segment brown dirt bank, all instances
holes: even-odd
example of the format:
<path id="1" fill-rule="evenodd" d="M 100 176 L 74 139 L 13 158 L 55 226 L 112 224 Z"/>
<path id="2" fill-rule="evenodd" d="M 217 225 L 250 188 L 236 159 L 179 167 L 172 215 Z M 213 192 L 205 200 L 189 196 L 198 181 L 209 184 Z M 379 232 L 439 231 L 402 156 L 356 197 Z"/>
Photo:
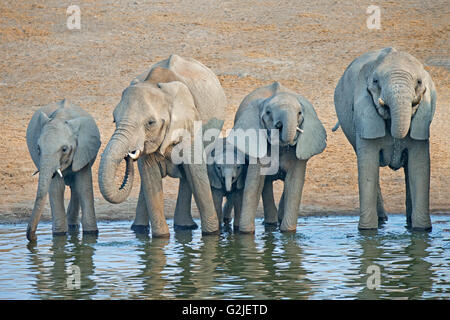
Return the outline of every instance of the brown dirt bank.
<path id="1" fill-rule="evenodd" d="M 356 57 L 369 50 L 390 46 L 410 52 L 423 62 L 434 80 L 438 91 L 438 107 L 431 129 L 431 210 L 436 213 L 450 212 L 450 150 L 448 138 L 448 127 L 450 118 L 449 49 L 450 30 L 448 1 L 381 1 L 381 30 L 368 30 L 366 25 L 368 1 L 335 1 L 321 0 L 308 3 L 293 0 L 271 1 L 242 0 L 214 1 L 207 0 L 167 1 L 78 1 L 81 11 L 81 30 L 68 30 L 66 26 L 66 11 L 68 4 L 54 0 L 44 2 L 4 0 L 0 4 L 0 150 L 0 222 L 24 221 L 31 212 L 38 179 L 31 176 L 35 169 L 27 150 L 25 139 L 26 127 L 35 109 L 65 97 L 88 110 L 97 121 L 102 137 L 102 151 L 113 131 L 112 112 L 130 80 L 154 63 L 173 53 L 196 58 L 212 69 L 219 77 L 229 100 L 226 129 L 231 127 L 235 111 L 243 97 L 256 87 L 277 80 L 307 97 L 314 105 L 327 130 L 328 146 L 324 153 L 313 158 L 308 164 L 307 179 L 303 192 L 301 214 L 355 213 L 358 208 L 356 158 L 342 131 L 330 132 L 336 121 L 333 102 L 334 87 L 347 65 Z M 133 219 L 140 179 L 136 179 L 130 199 L 121 205 L 110 205 L 100 196 L 97 179 L 98 159 L 94 166 L 94 184 L 98 219 Z M 403 170 L 395 172 L 383 167 L 380 180 L 388 212 L 404 212 Z M 167 178 L 164 182 L 167 216 L 173 213 L 178 181 Z M 280 195 L 279 184 L 275 187 L 277 199 Z M 47 211 L 43 219 L 50 217 Z"/>

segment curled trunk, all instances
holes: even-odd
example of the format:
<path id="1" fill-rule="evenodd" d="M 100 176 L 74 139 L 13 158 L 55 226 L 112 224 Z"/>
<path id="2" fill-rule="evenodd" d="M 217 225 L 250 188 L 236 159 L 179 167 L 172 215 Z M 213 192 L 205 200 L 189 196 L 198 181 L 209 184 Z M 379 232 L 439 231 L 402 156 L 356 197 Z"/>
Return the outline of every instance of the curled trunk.
<path id="1" fill-rule="evenodd" d="M 121 137 L 120 133 L 116 132 L 109 142 L 101 158 L 98 175 L 99 187 L 103 196 L 108 202 L 115 203 L 120 203 L 126 200 L 130 193 L 133 185 L 134 173 L 133 160 L 128 155 L 128 146 L 126 138 Z M 122 160 L 126 160 L 126 167 L 123 179 L 121 184 L 118 188 L 115 184 L 115 177 L 118 167 Z"/>

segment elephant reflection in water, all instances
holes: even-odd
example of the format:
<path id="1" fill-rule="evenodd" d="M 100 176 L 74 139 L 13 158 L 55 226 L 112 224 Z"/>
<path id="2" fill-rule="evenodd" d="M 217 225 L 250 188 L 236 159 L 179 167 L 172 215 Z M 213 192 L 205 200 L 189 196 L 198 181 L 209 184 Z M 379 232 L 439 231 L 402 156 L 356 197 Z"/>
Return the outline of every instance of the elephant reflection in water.
<path id="1" fill-rule="evenodd" d="M 89 299 L 97 294 L 97 283 L 93 280 L 94 268 L 93 258 L 95 250 L 94 246 L 97 242 L 97 235 L 84 235 L 81 241 L 78 237 L 77 231 L 72 235 L 54 237 L 50 250 L 51 254 L 50 259 L 52 263 L 50 267 L 48 267 L 47 255 L 42 250 L 37 248 L 36 244 L 31 243 L 27 246 L 30 253 L 29 257 L 33 266 L 31 271 L 37 271 L 36 276 L 35 289 L 40 299 L 49 299 L 57 297 L 61 297 L 69 299 Z M 68 278 L 71 274 L 67 272 L 70 266 L 77 266 L 80 270 L 80 287 L 79 290 L 74 282 L 70 282 L 75 285 L 72 291 L 68 286 Z"/>
<path id="2" fill-rule="evenodd" d="M 432 264 L 426 260 L 429 256 L 430 239 L 428 235 L 421 233 L 414 233 L 410 234 L 409 244 L 405 247 L 396 247 L 395 252 L 386 245 L 387 240 L 375 235 L 376 230 L 367 230 L 359 241 L 362 250 L 358 259 L 361 261 L 359 273 L 361 277 L 355 280 L 364 287 L 356 295 L 357 299 L 378 299 L 382 298 L 387 299 L 422 299 L 424 293 L 432 291 L 433 283 L 432 279 L 434 275 L 431 269 Z M 378 266 L 380 269 L 380 288 L 369 288 L 368 283 L 375 284 L 369 277 L 376 274 L 367 271 L 370 266 Z M 394 252 L 397 257 L 402 255 L 401 264 L 398 262 L 398 257 L 394 263 L 386 264 L 388 259 Z"/>

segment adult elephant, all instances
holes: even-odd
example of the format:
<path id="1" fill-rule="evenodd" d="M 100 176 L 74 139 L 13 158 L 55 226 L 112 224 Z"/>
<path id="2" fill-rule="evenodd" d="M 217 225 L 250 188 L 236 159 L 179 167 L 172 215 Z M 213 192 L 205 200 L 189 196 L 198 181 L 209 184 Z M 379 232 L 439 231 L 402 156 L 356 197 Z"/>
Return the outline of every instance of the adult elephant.
<path id="1" fill-rule="evenodd" d="M 33 209 L 27 229 L 27 237 L 29 241 L 35 241 L 37 226 L 44 208 L 47 194 L 49 194 L 51 209 L 54 235 L 65 234 L 70 229 L 79 229 L 79 212 L 81 206 L 83 233 L 98 233 L 95 215 L 91 167 L 95 160 L 101 143 L 99 131 L 93 118 L 85 110 L 64 100 L 60 102 L 50 104 L 36 111 L 31 119 L 26 131 L 27 144 L 31 157 L 38 170 L 39 179 L 36 197 Z M 64 195 L 65 185 L 70 186 L 71 195 L 66 218 L 64 202 Z"/>
<path id="2" fill-rule="evenodd" d="M 313 156 L 322 152 L 326 146 L 326 132 L 310 102 L 298 94 L 282 86 L 277 81 L 270 85 L 256 89 L 244 98 L 236 114 L 233 130 L 227 139 L 231 143 L 236 143 L 237 148 L 249 156 L 249 163 L 245 183 L 239 231 L 243 233 L 254 233 L 255 227 L 254 222 L 259 199 L 266 180 L 266 186 L 263 195 L 265 213 L 273 213 L 272 217 L 265 216 L 266 223 L 277 223 L 276 210 L 270 210 L 270 206 L 274 207 L 272 197 L 264 200 L 265 196 L 271 195 L 272 191 L 271 184 L 273 180 L 280 179 L 284 180 L 284 187 L 280 231 L 285 232 L 296 232 L 298 213 L 305 176 L 307 161 Z M 266 155 L 269 155 L 271 161 L 266 163 Z M 274 134 L 278 132 L 279 140 Z M 257 134 L 262 130 L 264 135 Z M 265 148 L 266 143 L 269 148 Z"/>
<path id="3" fill-rule="evenodd" d="M 219 81 L 212 71 L 194 59 L 186 59 L 172 54 L 168 59 L 158 62 L 145 74 L 132 81 L 129 87 L 124 90 L 120 101 L 113 113 L 116 129 L 102 155 L 99 170 L 99 187 L 104 198 L 111 203 L 122 203 L 129 195 L 132 187 L 134 174 L 133 161 L 137 159 L 141 180 L 141 187 L 136 212 L 136 217 L 131 229 L 140 232 L 148 232 L 148 226 L 150 221 L 152 235 L 156 237 L 169 236 L 169 231 L 164 215 L 162 178 L 168 175 L 180 179 L 179 190 L 174 219 L 175 227 L 195 229 L 196 225 L 191 216 L 191 198 L 193 194 L 201 216 L 201 227 L 204 234 L 217 233 L 219 228 L 217 216 L 214 208 L 205 161 L 174 163 L 172 151 L 183 140 L 177 132 L 183 130 L 196 137 L 194 121 L 201 121 L 204 129 L 217 129 L 211 140 L 204 143 L 205 147 L 214 140 L 222 128 L 225 116 L 226 98 Z M 121 185 L 117 186 L 114 181 L 117 168 L 122 159 L 126 161 L 126 169 Z"/>
<path id="4" fill-rule="evenodd" d="M 393 48 L 385 48 L 380 50 L 368 52 L 357 58 L 346 69 L 335 90 L 334 99 L 337 116 L 344 133 L 356 152 L 357 157 L 360 209 L 359 229 L 376 229 L 379 222 L 387 219 L 383 205 L 383 201 L 379 183 L 379 166 L 388 166 L 394 170 L 404 167 L 406 190 L 406 203 L 407 225 L 414 229 L 431 230 L 431 222 L 429 212 L 430 163 L 429 148 L 429 127 L 436 108 L 436 93 L 434 83 L 419 61 L 408 53 L 398 51 Z"/>

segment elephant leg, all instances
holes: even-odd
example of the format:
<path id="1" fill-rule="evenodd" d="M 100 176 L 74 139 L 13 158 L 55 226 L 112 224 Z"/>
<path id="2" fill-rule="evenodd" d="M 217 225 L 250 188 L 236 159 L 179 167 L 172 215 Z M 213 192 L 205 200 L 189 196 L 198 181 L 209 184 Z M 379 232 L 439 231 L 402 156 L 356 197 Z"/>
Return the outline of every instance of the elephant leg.
<path id="1" fill-rule="evenodd" d="M 79 196 L 75 189 L 75 185 L 71 185 L 70 187 L 71 191 L 71 195 L 69 205 L 67 211 L 67 219 L 68 227 L 69 231 L 77 231 L 79 228 L 79 219 L 80 203 Z"/>
<path id="2" fill-rule="evenodd" d="M 303 187 L 305 178 L 306 166 L 306 161 L 302 161 L 298 160 L 287 172 L 286 177 L 284 183 L 285 183 L 284 194 L 284 215 L 280 227 L 280 231 L 285 232 L 295 232 L 297 227 L 297 222 Z"/>
<path id="3" fill-rule="evenodd" d="M 219 227 L 218 216 L 215 209 L 212 197 L 212 193 L 207 172 L 206 163 L 201 164 L 184 164 L 183 167 L 188 181 L 194 196 L 195 201 L 200 213 L 202 234 L 204 235 L 213 234 L 219 234 Z"/>
<path id="4" fill-rule="evenodd" d="M 98 230 L 95 215 L 94 198 L 92 180 L 92 173 L 91 166 L 87 166 L 75 174 L 75 189 L 79 196 L 82 214 L 81 222 L 84 235 L 85 234 L 98 234 Z"/>
<path id="5" fill-rule="evenodd" d="M 176 206 L 174 214 L 174 226 L 175 230 L 190 230 L 197 229 L 198 225 L 193 221 L 191 213 L 191 207 L 192 191 L 187 180 L 184 177 L 180 179 L 179 188 Z"/>
<path id="6" fill-rule="evenodd" d="M 222 209 L 223 221 L 224 224 L 226 225 L 230 223 L 231 221 L 231 213 L 233 209 L 235 199 L 235 195 L 234 193 L 227 196 L 226 199 L 225 203 Z"/>
<path id="7" fill-rule="evenodd" d="M 258 205 L 263 186 L 264 186 L 264 178 L 266 177 L 261 175 L 261 169 L 259 164 L 250 164 L 248 167 L 243 194 L 242 209 L 239 225 L 239 231 L 242 233 L 254 233 L 255 229 L 255 218 Z"/>
<path id="8" fill-rule="evenodd" d="M 408 228 L 412 228 L 412 204 L 410 188 L 409 181 L 408 172 L 408 168 L 406 165 L 404 168 L 405 179 L 406 193 L 405 203 L 406 207 L 406 218 L 407 226 Z"/>
<path id="9" fill-rule="evenodd" d="M 282 195 L 281 195 L 278 207 L 278 222 L 280 225 L 282 221 L 284 216 L 285 210 L 285 201 L 284 203 L 285 195 L 285 187 L 284 187 Z"/>
<path id="10" fill-rule="evenodd" d="M 264 212 L 264 225 L 269 226 L 277 226 L 277 209 L 275 205 L 275 202 L 273 192 L 273 181 L 268 179 L 265 179 L 263 188 L 262 193 L 263 206 Z"/>
<path id="11" fill-rule="evenodd" d="M 53 235 L 65 235 L 68 229 L 64 203 L 64 194 L 65 186 L 63 178 L 61 178 L 56 175 L 51 181 L 49 189 L 49 199 L 51 208 L 52 220 L 52 231 Z"/>
<path id="12" fill-rule="evenodd" d="M 431 231 L 432 227 L 429 211 L 429 200 L 430 178 L 430 166 L 429 145 L 429 141 L 414 141 L 414 145 L 408 149 L 408 163 L 407 167 L 410 191 L 410 196 L 412 204 L 411 223 L 413 230 Z"/>
<path id="13" fill-rule="evenodd" d="M 169 229 L 165 218 L 162 180 L 160 169 L 156 160 L 151 154 L 138 158 L 138 166 L 141 178 L 146 207 L 150 216 L 150 223 L 153 237 L 170 237 Z"/>
<path id="14" fill-rule="evenodd" d="M 216 210 L 219 224 L 219 227 L 220 229 L 223 221 L 222 205 L 223 199 L 223 194 L 221 190 L 216 189 L 212 189 L 212 196 L 215 209 Z"/>
<path id="15" fill-rule="evenodd" d="M 240 230 L 239 229 L 240 220 L 241 216 L 243 199 L 243 190 L 240 190 L 233 194 L 234 213 L 233 228 L 236 231 Z"/>
<path id="16" fill-rule="evenodd" d="M 360 216 L 358 228 L 362 230 L 369 229 L 377 229 L 378 227 L 377 201 L 378 195 L 377 189 L 379 181 L 379 150 L 378 145 L 374 142 L 370 142 L 360 139 L 357 148 L 358 178 L 360 209 Z"/>
<path id="17" fill-rule="evenodd" d="M 142 234 L 148 234 L 149 232 L 149 218 L 150 214 L 147 209 L 144 193 L 144 188 L 142 182 L 141 183 L 136 210 L 135 219 L 131 227 L 131 231 L 132 229 L 135 233 Z"/>
<path id="18" fill-rule="evenodd" d="M 384 207 L 384 203 L 383 199 L 379 182 L 378 181 L 377 190 L 377 209 L 378 221 L 380 222 L 384 222 L 388 220 L 388 217 L 385 211 Z"/>

